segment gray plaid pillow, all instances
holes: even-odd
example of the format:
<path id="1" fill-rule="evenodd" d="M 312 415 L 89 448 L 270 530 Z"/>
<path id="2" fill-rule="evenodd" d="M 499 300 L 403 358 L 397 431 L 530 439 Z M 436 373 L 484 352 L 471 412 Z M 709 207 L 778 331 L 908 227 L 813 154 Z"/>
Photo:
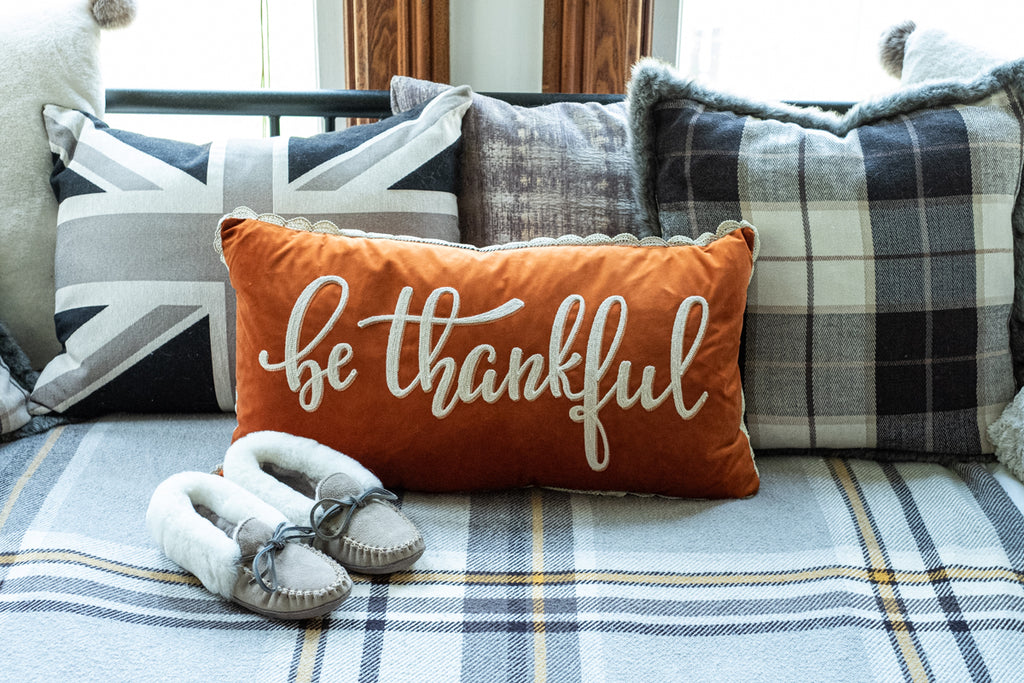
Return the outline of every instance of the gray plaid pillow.
<path id="1" fill-rule="evenodd" d="M 515 106 L 494 98 L 473 93 L 473 104 L 463 120 L 464 141 L 461 156 L 462 187 L 458 198 L 462 241 L 479 246 L 525 241 L 535 238 L 601 233 L 613 236 L 624 233 L 641 237 L 651 235 L 639 217 L 633 186 L 632 158 L 628 141 L 628 109 L 624 102 L 605 105 L 594 103 L 559 103 L 535 107 Z M 447 85 L 398 76 L 391 80 L 392 111 L 398 113 L 409 109 L 451 88 Z"/>
<path id="2" fill-rule="evenodd" d="M 685 79 L 661 63 L 646 60 L 636 68 L 630 90 L 640 194 L 648 219 L 662 236 L 703 233 L 724 219 L 748 220 L 760 230 L 763 247 L 750 289 L 742 355 L 748 424 L 754 449 L 844 449 L 876 457 L 945 458 L 992 453 L 987 431 L 1015 391 L 1008 324 L 1014 299 L 1014 228 L 1024 234 L 1020 193 L 1023 137 L 1020 64 L 1001 69 L 972 84 L 923 87 L 859 106 L 843 117 L 783 106 L 769 106 L 714 92 Z"/>

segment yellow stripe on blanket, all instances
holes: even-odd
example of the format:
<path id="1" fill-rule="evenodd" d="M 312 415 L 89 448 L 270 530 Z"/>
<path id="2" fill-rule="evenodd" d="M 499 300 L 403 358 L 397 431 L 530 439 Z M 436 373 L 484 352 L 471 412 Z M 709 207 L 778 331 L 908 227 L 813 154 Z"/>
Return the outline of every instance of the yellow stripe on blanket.
<path id="1" fill-rule="evenodd" d="M 200 585 L 199 580 L 193 575 L 180 571 L 169 571 L 138 567 L 69 550 L 30 550 L 11 553 L 0 554 L 0 565 L 10 566 L 43 563 L 73 564 L 90 567 L 125 576 L 154 580 L 159 582 Z"/>
<path id="2" fill-rule="evenodd" d="M 26 470 L 15 484 L 7 501 L 0 513 L 0 530 L 2 530 L 22 490 L 48 455 L 64 430 L 64 425 L 54 429 L 31 462 Z"/>

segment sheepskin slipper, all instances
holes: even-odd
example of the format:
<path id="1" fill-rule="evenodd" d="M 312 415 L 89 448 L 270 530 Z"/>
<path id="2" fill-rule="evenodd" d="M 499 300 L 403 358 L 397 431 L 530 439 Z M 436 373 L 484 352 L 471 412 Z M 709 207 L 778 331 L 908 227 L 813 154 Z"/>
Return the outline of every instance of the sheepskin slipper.
<path id="1" fill-rule="evenodd" d="M 151 536 L 168 558 L 196 576 L 209 591 L 263 615 L 280 619 L 304 619 L 323 615 L 335 608 L 348 597 L 353 583 L 345 569 L 332 559 L 306 543 L 314 534 L 308 527 L 295 527 L 278 511 L 245 489 L 219 476 L 196 472 L 183 472 L 169 477 L 157 487 L 151 499 L 146 518 Z"/>
<path id="2" fill-rule="evenodd" d="M 378 478 L 352 458 L 310 439 L 279 432 L 263 431 L 249 434 L 235 441 L 226 452 L 223 467 L 223 476 L 249 490 L 280 511 L 294 524 L 309 524 L 316 532 L 314 546 L 321 549 L 350 571 L 365 574 L 385 574 L 407 569 L 424 553 L 424 539 L 412 522 L 388 501 L 398 498 L 384 489 Z"/>

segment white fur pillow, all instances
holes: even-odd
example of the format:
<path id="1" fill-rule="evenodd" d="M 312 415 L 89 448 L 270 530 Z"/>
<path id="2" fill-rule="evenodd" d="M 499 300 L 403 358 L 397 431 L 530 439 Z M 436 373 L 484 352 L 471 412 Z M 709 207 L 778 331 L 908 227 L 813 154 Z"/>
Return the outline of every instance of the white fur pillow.
<path id="1" fill-rule="evenodd" d="M 905 86 L 932 80 L 959 79 L 970 80 L 995 66 L 1021 55 L 1003 49 L 999 46 L 982 46 L 973 45 L 946 31 L 938 28 L 917 26 L 915 22 L 910 21 L 890 27 L 883 35 L 880 42 L 880 58 L 883 68 L 896 78 Z"/>
<path id="2" fill-rule="evenodd" d="M 36 0 L 32 2 L 0 2 L 0 132 L 3 148 L 0 169 L 0 316 L 38 369 L 60 350 L 54 329 L 54 256 L 57 204 L 48 182 L 53 161 L 42 119 L 43 105 L 54 103 L 103 115 L 104 94 L 100 78 L 98 48 L 101 27 L 126 26 L 135 14 L 132 0 Z"/>

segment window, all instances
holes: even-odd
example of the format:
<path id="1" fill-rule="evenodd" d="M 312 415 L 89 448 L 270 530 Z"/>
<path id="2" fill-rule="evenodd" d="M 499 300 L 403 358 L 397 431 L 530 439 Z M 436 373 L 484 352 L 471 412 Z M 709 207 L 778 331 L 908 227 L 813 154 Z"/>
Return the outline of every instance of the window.
<path id="1" fill-rule="evenodd" d="M 681 0 L 680 27 L 676 61 L 680 69 L 701 81 L 742 95 L 764 99 L 794 99 L 820 101 L 855 101 L 897 88 L 898 82 L 883 71 L 878 60 L 878 39 L 888 27 L 911 18 L 921 27 L 930 26 L 945 29 L 961 40 L 984 47 L 989 52 L 1011 58 L 1024 54 L 1024 48 L 1019 47 L 1019 28 L 1024 20 L 1024 3 L 1010 3 L 1005 0 L 973 0 L 969 3 L 934 0 L 857 0 L 843 3 L 814 0 L 790 0 L 770 2 L 763 0 Z M 665 4 L 677 0 L 658 0 Z"/>
<path id="2" fill-rule="evenodd" d="M 139 3 L 135 23 L 126 30 L 103 32 L 101 47 L 102 68 L 106 87 L 199 90 L 249 90 L 267 87 L 282 90 L 309 90 L 318 88 L 316 25 L 316 0 L 176 0 L 172 2 Z M 259 117 L 214 117 L 113 114 L 106 117 L 109 124 L 145 134 L 202 143 L 216 137 L 258 137 L 264 134 L 264 120 Z M 319 131 L 320 119 L 285 119 L 281 129 L 287 134 L 308 135 Z"/>
<path id="3" fill-rule="evenodd" d="M 878 65 L 878 37 L 892 25 L 909 18 L 921 25 L 945 28 L 963 40 L 1009 58 L 1024 54 L 1016 33 L 1024 21 L 1024 4 L 997 0 L 974 0 L 968 3 L 945 0 L 855 0 L 843 3 L 809 0 L 654 0 L 653 53 L 710 85 L 755 98 L 824 101 L 853 101 L 884 93 L 899 85 Z M 126 30 L 104 32 L 102 41 L 103 71 L 107 87 L 194 89 L 253 89 L 261 87 L 289 90 L 344 87 L 343 0 L 177 0 L 140 3 L 135 24 Z M 454 80 L 482 89 L 507 89 L 501 83 L 527 84 L 520 89 L 540 90 L 540 54 L 510 60 L 506 51 L 476 49 L 485 44 L 469 37 L 506 35 L 510 25 L 516 26 L 514 46 L 541 50 L 544 8 L 542 0 L 512 3 L 495 0 L 448 0 L 452 36 L 450 72 Z M 262 118 L 243 118 L 109 115 L 111 124 L 148 134 L 200 142 L 227 135 L 252 137 L 266 133 Z M 286 119 L 281 125 L 286 134 L 307 135 L 320 131 L 318 119 Z"/>

